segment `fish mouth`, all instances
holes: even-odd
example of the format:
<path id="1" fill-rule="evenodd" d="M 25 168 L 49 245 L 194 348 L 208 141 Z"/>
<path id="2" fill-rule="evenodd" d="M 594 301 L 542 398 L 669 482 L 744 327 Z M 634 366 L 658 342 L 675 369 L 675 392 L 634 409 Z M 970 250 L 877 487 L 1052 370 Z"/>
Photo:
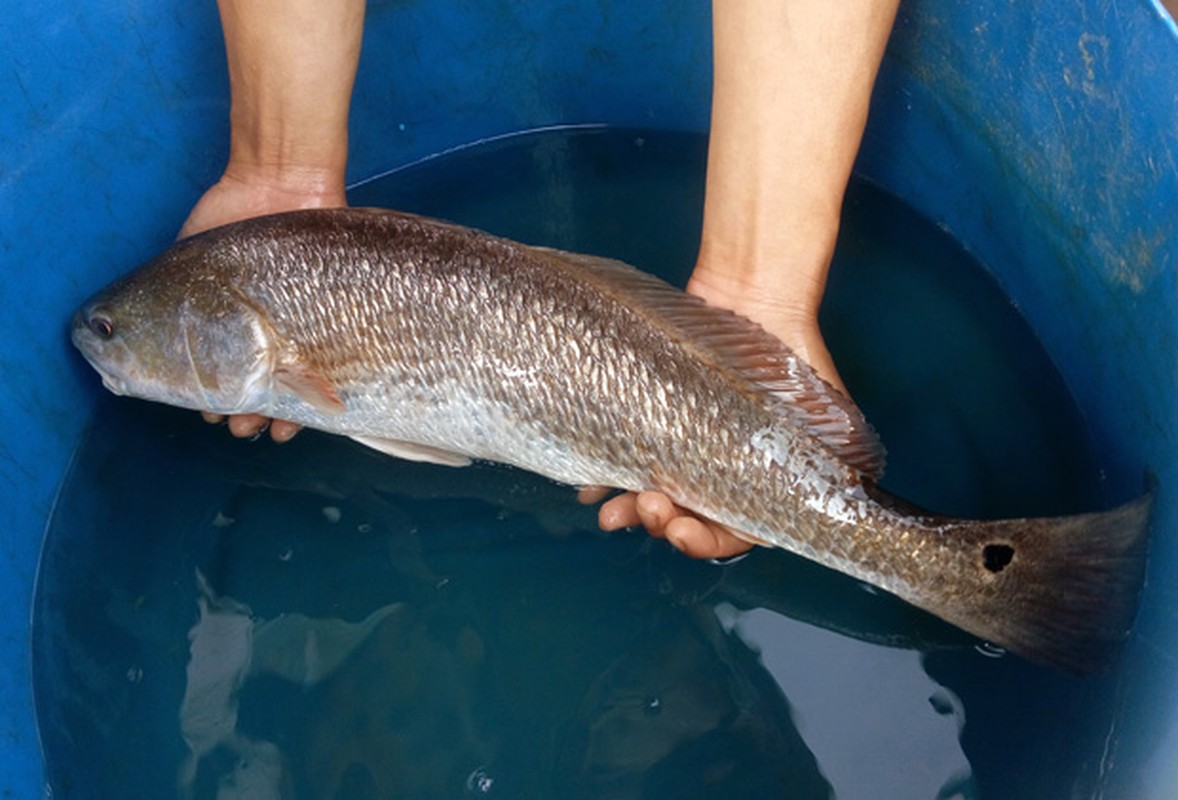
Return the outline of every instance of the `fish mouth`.
<path id="1" fill-rule="evenodd" d="M 103 386 L 115 395 L 123 396 L 127 394 L 125 382 L 115 378 L 102 370 L 95 367 L 102 379 Z"/>
<path id="2" fill-rule="evenodd" d="M 100 376 L 104 387 L 111 392 L 117 395 L 123 396 L 128 394 L 126 380 L 118 377 L 98 364 L 95 358 L 88 351 L 82 350 L 83 354 L 92 367 Z"/>

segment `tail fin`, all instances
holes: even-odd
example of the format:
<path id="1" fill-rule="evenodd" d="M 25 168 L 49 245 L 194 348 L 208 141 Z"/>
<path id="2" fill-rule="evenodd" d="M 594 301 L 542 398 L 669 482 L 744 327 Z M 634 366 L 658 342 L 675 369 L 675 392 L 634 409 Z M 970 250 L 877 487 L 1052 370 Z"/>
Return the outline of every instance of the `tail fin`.
<path id="1" fill-rule="evenodd" d="M 947 620 L 995 644 L 1037 662 L 1081 674 L 1101 670 L 1128 635 L 1134 619 L 1145 573 L 1147 524 L 1153 497 L 1152 489 L 1139 499 L 1107 512 L 1055 518 L 948 523 L 946 536 L 966 539 L 977 584 L 953 598 L 953 608 L 933 609 Z"/>

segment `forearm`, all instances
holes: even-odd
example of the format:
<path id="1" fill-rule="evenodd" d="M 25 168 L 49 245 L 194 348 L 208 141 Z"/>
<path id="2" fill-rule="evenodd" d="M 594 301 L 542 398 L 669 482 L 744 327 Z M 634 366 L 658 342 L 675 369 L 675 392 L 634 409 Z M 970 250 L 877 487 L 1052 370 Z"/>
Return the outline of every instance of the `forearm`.
<path id="1" fill-rule="evenodd" d="M 303 208 L 345 206 L 345 173 L 348 151 L 348 115 L 363 32 L 365 0 L 218 0 L 228 60 L 231 95 L 230 157 L 221 179 L 204 193 L 181 228 L 180 238 L 248 217 Z M 251 414 L 231 416 L 228 426 L 235 435 L 249 438 L 269 425 L 272 437 L 279 442 L 291 438 L 300 427 L 292 423 Z M 221 416 L 205 414 L 207 420 L 216 421 Z"/>
<path id="2" fill-rule="evenodd" d="M 714 92 L 703 237 L 695 282 L 757 292 L 764 303 L 781 302 L 800 314 L 817 314 L 836 235 L 843 196 L 863 133 L 871 92 L 899 0 L 714 0 Z"/>
<path id="3" fill-rule="evenodd" d="M 317 192 L 342 192 L 348 145 L 347 129 L 350 100 L 360 50 L 365 0 L 218 0 L 228 59 L 232 101 L 230 159 L 226 174 L 246 180 Z"/>

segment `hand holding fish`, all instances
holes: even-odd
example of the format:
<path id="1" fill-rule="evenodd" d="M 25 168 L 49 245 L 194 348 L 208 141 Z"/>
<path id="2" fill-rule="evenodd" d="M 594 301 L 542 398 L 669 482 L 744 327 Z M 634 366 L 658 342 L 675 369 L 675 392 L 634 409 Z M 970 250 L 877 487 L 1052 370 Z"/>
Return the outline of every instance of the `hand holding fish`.
<path id="1" fill-rule="evenodd" d="M 831 8 L 825 3 L 783 5 L 773 0 L 730 0 L 713 8 L 715 87 L 704 226 L 699 261 L 688 290 L 718 306 L 737 310 L 780 338 L 835 387 L 843 388 L 816 323 L 837 230 L 842 197 L 864 127 L 871 89 L 899 0 L 856 0 Z M 219 5 L 226 42 L 232 95 L 230 160 L 223 177 L 197 204 L 180 233 L 184 236 L 246 217 L 287 210 L 344 205 L 348 110 L 359 54 L 365 6 L 362 0 L 323 4 L 310 0 L 223 0 Z M 694 557 L 721 557 L 744 551 L 749 545 L 722 528 L 685 511 L 657 492 L 640 497 L 628 493 L 602 506 L 600 523 L 606 530 L 640 524 Z M 275 441 L 289 440 L 300 426 L 251 413 L 229 417 L 229 430 L 238 437 L 256 436 L 268 426 Z M 586 501 L 600 500 L 604 491 L 582 493 Z M 842 54 L 837 63 L 826 57 L 831 51 Z M 206 412 L 206 419 L 218 421 L 224 416 Z"/>
<path id="2" fill-rule="evenodd" d="M 741 274 L 774 275 L 772 270 L 747 269 L 743 271 L 713 267 L 702 261 L 702 257 L 686 289 L 717 307 L 730 309 L 761 325 L 809 363 L 822 378 L 845 394 L 845 390 L 817 326 L 817 315 L 822 293 L 807 293 L 799 286 L 785 296 L 809 298 L 795 307 L 771 302 L 774 294 L 741 282 Z M 664 538 L 685 554 L 698 558 L 727 558 L 747 551 L 753 546 L 719 523 L 699 516 L 679 506 L 662 492 L 648 491 L 639 494 L 628 492 L 605 502 L 599 512 L 599 525 L 606 531 L 641 525 L 655 538 Z M 602 499 L 608 490 L 593 491 L 594 487 L 579 494 L 581 501 L 591 503 Z M 801 276 L 812 274 L 813 269 L 784 270 L 784 275 Z M 829 260 L 830 253 L 821 256 Z"/>
<path id="3" fill-rule="evenodd" d="M 181 238 L 246 218 L 296 209 L 346 206 L 345 171 L 348 144 L 347 129 L 351 91 L 358 63 L 366 3 L 362 0 L 322 3 L 312 0 L 226 0 L 219 5 L 227 53 L 232 96 L 230 158 L 222 176 L 198 201 L 180 230 Z M 231 415 L 227 423 L 232 435 L 250 439 L 268 428 L 271 436 L 278 443 L 291 439 L 302 426 L 256 414 Z M 226 416 L 205 412 L 206 421 L 221 422 Z"/>
<path id="4" fill-rule="evenodd" d="M 308 208 L 326 208 L 346 206 L 341 174 L 336 181 L 324 173 L 313 174 L 310 169 L 273 174 L 250 163 L 231 163 L 222 178 L 204 194 L 190 214 L 180 232 L 180 239 L 223 225 L 264 214 Z M 289 441 L 303 426 L 284 420 L 272 420 L 259 414 L 238 414 L 228 418 L 227 425 L 232 434 L 240 438 L 253 438 L 268 429 L 273 440 L 279 443 Z M 227 421 L 225 415 L 204 411 L 202 415 L 210 424 Z"/>

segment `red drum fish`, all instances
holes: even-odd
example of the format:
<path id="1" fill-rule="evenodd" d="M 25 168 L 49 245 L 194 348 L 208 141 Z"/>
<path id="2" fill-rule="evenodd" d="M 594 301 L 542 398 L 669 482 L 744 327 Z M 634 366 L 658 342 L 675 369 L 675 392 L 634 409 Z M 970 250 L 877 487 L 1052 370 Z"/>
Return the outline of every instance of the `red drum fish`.
<path id="1" fill-rule="evenodd" d="M 883 466 L 883 448 L 859 409 L 775 338 L 752 323 L 617 261 L 520 244 L 456 225 L 376 208 L 299 211 L 242 221 L 186 239 L 90 299 L 73 319 L 72 339 L 113 392 L 223 414 L 254 412 L 342 435 L 400 457 L 460 466 L 475 458 L 508 463 L 569 484 L 663 491 L 680 505 L 760 545 L 783 548 L 888 591 L 990 642 L 1040 662 L 1083 673 L 1101 667 L 1130 630 L 1143 580 L 1150 495 L 1110 511 L 1057 518 L 975 521 L 913 513 L 874 486 Z"/>

